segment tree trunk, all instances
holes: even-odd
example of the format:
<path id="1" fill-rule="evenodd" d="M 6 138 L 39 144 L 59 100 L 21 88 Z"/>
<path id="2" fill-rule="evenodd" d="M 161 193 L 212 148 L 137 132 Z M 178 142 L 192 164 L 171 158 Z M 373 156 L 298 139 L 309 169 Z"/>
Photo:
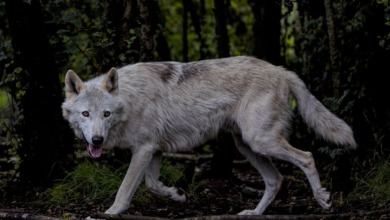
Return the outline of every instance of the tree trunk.
<path id="1" fill-rule="evenodd" d="M 325 9 L 326 13 L 326 20 L 328 28 L 329 42 L 329 46 L 331 58 L 331 64 L 332 74 L 333 86 L 334 98 L 339 99 L 340 97 L 340 52 L 337 47 L 336 44 L 336 40 L 337 38 L 335 30 L 333 18 L 332 5 L 330 0 L 324 0 Z M 338 110 L 338 106 L 334 106 L 337 108 Z"/>
<path id="2" fill-rule="evenodd" d="M 255 57 L 262 59 L 264 59 L 266 51 L 264 47 L 265 42 L 264 37 L 265 39 L 264 34 L 265 30 L 263 26 L 264 14 L 264 1 L 253 0 L 249 0 L 248 2 L 251 7 L 254 17 L 253 33 L 254 41 L 254 47 L 252 53 Z"/>
<path id="3" fill-rule="evenodd" d="M 127 58 L 123 61 L 119 60 L 119 57 L 114 57 L 113 62 L 110 67 L 117 66 L 121 66 L 124 64 L 121 62 L 128 63 L 139 61 L 139 57 L 138 53 L 130 53 L 128 46 L 126 41 L 130 39 L 131 35 L 130 33 L 130 29 L 138 27 L 137 18 L 138 13 L 137 8 L 137 0 L 110 0 L 109 3 L 109 19 L 112 23 L 115 29 L 116 34 L 113 40 L 115 48 L 115 54 L 118 55 L 123 54 Z M 137 37 L 132 44 L 132 50 L 139 51 L 139 40 Z"/>
<path id="4" fill-rule="evenodd" d="M 183 56 L 183 62 L 188 62 L 188 36 L 187 38 L 188 30 L 188 0 L 184 0 L 182 1 L 183 7 L 183 12 L 182 17 L 183 27 L 182 25 L 183 30 L 183 34 L 182 38 L 183 48 L 182 54 Z"/>
<path id="5" fill-rule="evenodd" d="M 265 48 L 266 54 L 265 59 L 275 65 L 281 65 L 284 63 L 280 54 L 281 50 L 280 40 L 281 30 L 281 22 L 280 24 L 281 16 L 281 6 L 277 4 L 273 1 L 265 1 L 265 28 L 264 26 L 265 34 Z"/>
<path id="6" fill-rule="evenodd" d="M 141 26 L 141 37 L 140 62 L 156 61 L 153 54 L 155 49 L 158 54 L 159 60 L 163 61 L 167 61 L 171 60 L 170 50 L 166 38 L 165 38 L 163 29 L 165 25 L 164 19 L 159 7 L 158 1 L 148 0 L 140 0 L 139 3 L 140 18 Z M 156 45 L 153 43 L 156 42 Z"/>
<path id="7" fill-rule="evenodd" d="M 168 43 L 168 42 L 164 34 L 165 20 L 164 20 L 160 10 L 159 11 L 159 20 L 164 23 L 160 23 L 160 26 L 156 39 L 157 46 L 156 44 L 156 50 L 159 56 L 161 62 L 162 61 L 170 61 L 172 60 L 171 57 L 170 49 Z"/>
<path id="8" fill-rule="evenodd" d="M 222 131 L 218 135 L 211 166 L 212 166 L 211 174 L 215 177 L 224 178 L 228 178 L 231 174 L 233 164 L 234 152 L 235 147 L 234 140 L 230 132 Z M 214 6 L 213 10 L 215 14 L 216 24 L 216 28 L 217 46 L 218 54 L 220 58 L 229 57 L 229 39 L 226 24 L 227 24 L 225 4 L 224 0 L 214 0 Z"/>
<path id="9" fill-rule="evenodd" d="M 153 61 L 154 59 L 154 54 L 153 56 L 154 48 L 154 38 L 156 31 L 156 22 L 157 20 L 156 5 L 153 0 L 139 0 L 139 6 L 141 26 L 141 42 L 140 61 L 143 62 Z"/>
<path id="10" fill-rule="evenodd" d="M 217 42 L 217 47 L 219 58 L 227 57 L 231 56 L 229 54 L 229 39 L 226 26 L 227 24 L 225 11 L 226 13 L 225 4 L 224 0 L 214 0 L 214 6 L 213 10 L 215 15 L 216 23 L 216 28 L 215 26 Z"/>
<path id="11" fill-rule="evenodd" d="M 253 14 L 255 18 L 255 22 L 253 27 L 254 37 L 255 46 L 253 50 L 253 55 L 261 59 L 266 60 L 275 65 L 283 65 L 283 60 L 280 54 L 281 50 L 280 38 L 281 30 L 281 25 L 280 21 L 282 17 L 281 12 L 281 6 L 274 1 L 265 1 L 249 0 L 249 4 L 251 5 Z"/>
<path id="12" fill-rule="evenodd" d="M 205 41 L 206 40 L 202 37 L 201 30 L 201 23 L 204 15 L 202 13 L 201 17 L 197 15 L 196 9 L 197 7 L 193 4 L 193 0 L 188 0 L 188 7 L 190 12 L 192 24 L 194 28 L 196 35 L 197 33 L 198 40 L 200 43 L 200 49 L 199 47 L 200 55 L 200 60 L 202 60 L 206 59 L 206 55 L 207 47 Z M 200 3 L 202 4 L 203 2 L 203 5 L 201 5 L 201 10 L 205 10 L 204 8 L 204 1 Z"/>
<path id="13" fill-rule="evenodd" d="M 170 50 L 167 39 L 166 38 L 164 34 L 165 24 L 165 18 L 162 12 L 158 3 L 158 1 L 154 1 L 154 3 L 157 15 L 157 20 L 159 24 L 157 29 L 156 44 L 156 50 L 158 54 L 160 62 L 161 61 L 171 61 L 171 55 Z"/>
<path id="14" fill-rule="evenodd" d="M 171 57 L 170 49 L 166 38 L 164 35 L 164 34 L 163 30 L 160 30 L 156 38 L 156 44 L 157 42 L 156 49 L 156 50 L 159 56 L 161 62 L 162 61 L 170 61 L 172 60 Z"/>
<path id="15" fill-rule="evenodd" d="M 204 0 L 200 0 L 200 23 L 201 27 L 204 27 L 206 23 L 205 17 L 206 15 L 206 11 L 205 2 Z M 201 47 L 200 49 L 202 50 L 201 55 L 201 60 L 202 58 L 202 52 L 204 52 L 204 59 L 211 58 L 211 54 L 208 48 L 204 39 L 203 40 L 204 43 L 202 48 L 202 41 L 201 43 Z"/>
<path id="16" fill-rule="evenodd" d="M 331 67 L 333 86 L 333 95 L 336 100 L 340 99 L 341 60 L 341 54 L 338 48 L 336 30 L 335 30 L 333 13 L 332 10 L 332 4 L 330 0 L 324 0 L 325 9 L 326 13 L 326 20 L 328 29 L 329 41 L 329 46 L 331 61 Z M 351 163 L 349 154 L 344 153 L 336 158 L 334 162 L 332 171 L 331 176 L 333 184 L 336 185 L 348 195 L 353 187 L 353 185 L 350 177 L 351 173 Z M 334 107 L 339 114 L 339 102 L 334 102 Z M 352 113 L 350 110 L 350 118 L 352 118 Z"/>
<path id="17" fill-rule="evenodd" d="M 64 159 L 73 151 L 70 146 L 73 140 L 73 135 L 68 125 L 62 117 L 61 106 L 62 98 L 62 89 L 59 78 L 58 68 L 51 52 L 49 42 L 45 34 L 42 9 L 40 1 L 36 0 L 29 1 L 17 0 L 6 0 L 5 8 L 9 24 L 14 52 L 14 61 L 16 66 L 22 68 L 20 75 L 20 80 L 21 86 L 18 88 L 13 88 L 13 97 L 16 98 L 18 90 L 24 90 L 25 94 L 20 99 L 20 105 L 24 119 L 19 131 L 23 138 L 21 147 L 18 153 L 21 158 L 20 171 L 20 176 L 21 180 L 36 182 L 45 182 L 50 178 L 58 178 L 59 165 L 58 161 Z"/>

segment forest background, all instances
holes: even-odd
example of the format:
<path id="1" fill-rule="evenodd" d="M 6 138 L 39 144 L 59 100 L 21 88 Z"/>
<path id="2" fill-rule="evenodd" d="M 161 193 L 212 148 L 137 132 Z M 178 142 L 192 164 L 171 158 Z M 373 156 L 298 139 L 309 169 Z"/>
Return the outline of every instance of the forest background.
<path id="1" fill-rule="evenodd" d="M 13 184 L 28 183 L 52 185 L 54 179 L 61 179 L 82 162 L 83 143 L 77 142 L 67 123 L 63 120 L 60 107 L 64 96 L 64 76 L 68 69 L 73 69 L 85 80 L 106 72 L 111 68 L 139 62 L 171 60 L 185 62 L 241 55 L 253 56 L 294 71 L 303 79 L 312 93 L 326 106 L 352 126 L 359 148 L 355 151 L 331 145 L 317 138 L 298 117 L 294 120 L 291 137 L 291 145 L 314 153 L 314 158 L 325 167 L 320 169 L 329 187 L 338 189 L 346 194 L 362 192 L 364 187 L 378 189 L 363 196 L 374 196 L 382 207 L 390 203 L 390 179 L 389 152 L 390 119 L 389 102 L 390 87 L 388 83 L 390 52 L 390 12 L 388 0 L 304 0 L 290 1 L 269 0 L 265 1 L 249 0 L 112 0 L 105 1 L 91 0 L 5 0 L 0 3 L 0 108 L 1 112 L 0 185 L 3 190 Z M 227 134 L 221 134 L 215 141 L 207 144 L 215 156 L 213 160 L 226 159 L 212 164 L 223 164 L 220 174 L 224 175 L 230 171 L 234 153 L 222 154 L 219 149 L 232 144 Z M 366 178 L 373 179 L 373 175 L 378 178 L 376 183 L 369 183 Z M 125 161 L 130 158 L 125 155 L 117 159 Z M 357 186 L 364 186 L 354 191 Z"/>

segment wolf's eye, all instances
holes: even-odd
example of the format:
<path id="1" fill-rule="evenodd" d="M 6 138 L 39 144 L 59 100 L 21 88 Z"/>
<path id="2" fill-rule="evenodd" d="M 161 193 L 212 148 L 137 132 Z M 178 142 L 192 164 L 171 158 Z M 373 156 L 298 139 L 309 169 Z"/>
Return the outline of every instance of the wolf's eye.
<path id="1" fill-rule="evenodd" d="M 104 117 L 106 117 L 110 116 L 110 112 L 109 111 L 105 111 L 104 113 Z"/>
<path id="2" fill-rule="evenodd" d="M 85 111 L 83 111 L 82 114 L 83 116 L 88 117 L 89 117 L 89 112 Z"/>

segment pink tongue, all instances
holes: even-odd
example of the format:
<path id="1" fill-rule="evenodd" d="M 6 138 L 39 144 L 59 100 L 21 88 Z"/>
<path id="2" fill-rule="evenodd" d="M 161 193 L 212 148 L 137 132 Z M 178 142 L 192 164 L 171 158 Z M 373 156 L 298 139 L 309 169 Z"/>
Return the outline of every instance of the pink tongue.
<path id="1" fill-rule="evenodd" d="M 96 158 L 100 157 L 102 150 L 102 148 L 100 147 L 94 147 L 93 145 L 89 144 L 88 148 L 91 155 Z"/>

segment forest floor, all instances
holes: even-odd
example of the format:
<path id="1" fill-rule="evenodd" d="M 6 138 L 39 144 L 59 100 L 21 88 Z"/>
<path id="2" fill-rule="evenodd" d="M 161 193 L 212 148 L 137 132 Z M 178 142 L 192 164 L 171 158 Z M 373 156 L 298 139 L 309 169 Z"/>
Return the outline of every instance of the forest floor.
<path id="1" fill-rule="evenodd" d="M 260 200 L 264 191 L 264 184 L 260 175 L 247 161 L 234 162 L 232 175 L 226 179 L 216 178 L 210 175 L 210 164 L 206 162 L 202 164 L 197 164 L 198 169 L 201 168 L 196 184 L 192 184 L 190 202 L 180 203 L 156 196 L 150 195 L 142 204 L 132 203 L 122 217 L 129 215 L 156 217 L 170 219 L 180 219 L 198 217 L 216 216 L 228 217 L 236 214 L 245 209 L 254 209 Z M 263 214 L 268 219 L 364 219 L 390 219 L 390 209 L 381 208 L 369 201 L 347 201 L 341 192 L 332 190 L 332 209 L 324 210 L 317 202 L 313 196 L 310 186 L 304 174 L 296 167 L 276 161 L 276 166 L 284 177 L 283 185 L 275 200 Z M 37 203 L 49 193 L 47 187 L 23 185 L 8 183 L 0 189 L 0 213 L 11 213 L 15 216 L 22 213 L 27 213 L 31 216 L 43 216 L 67 219 L 83 219 L 88 216 L 95 216 L 102 213 L 109 208 L 109 204 L 102 206 L 99 199 L 81 203 L 73 203 L 60 206 L 55 206 L 51 204 Z"/>

